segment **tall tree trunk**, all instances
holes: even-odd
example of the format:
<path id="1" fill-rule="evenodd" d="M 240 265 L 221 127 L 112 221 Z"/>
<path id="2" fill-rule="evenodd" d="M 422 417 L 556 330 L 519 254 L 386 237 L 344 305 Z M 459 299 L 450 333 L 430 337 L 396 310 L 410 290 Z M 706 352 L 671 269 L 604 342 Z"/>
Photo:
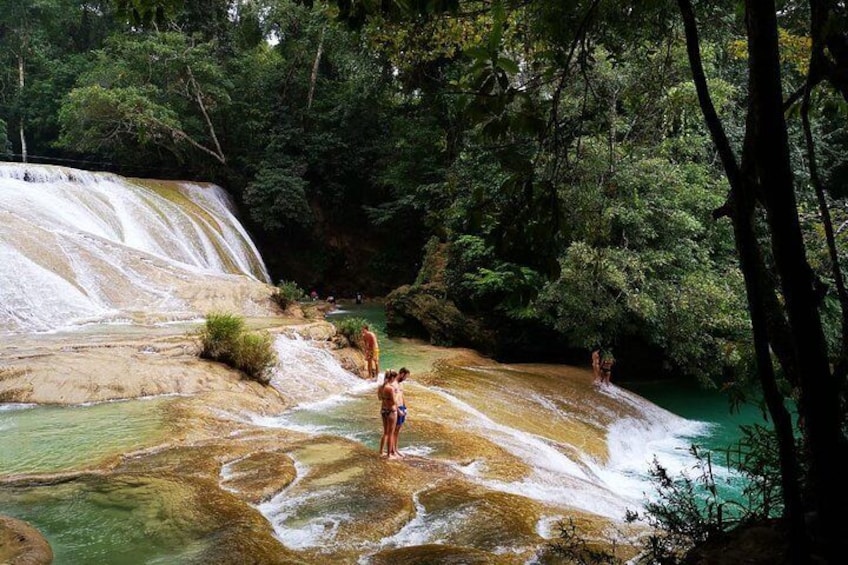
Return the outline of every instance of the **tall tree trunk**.
<path id="1" fill-rule="evenodd" d="M 27 154 L 27 146 L 25 133 L 24 118 L 23 113 L 19 118 L 19 131 L 21 147 L 21 158 L 23 163 L 26 163 L 28 159 Z M 19 55 L 18 60 L 19 96 L 22 100 L 25 84 L 25 68 L 23 55 Z"/>
<path id="2" fill-rule="evenodd" d="M 326 26 L 323 26 L 320 33 L 319 42 L 312 68 L 308 93 L 307 108 L 311 108 L 313 100 L 320 62 L 323 51 L 323 46 Z"/>
<path id="3" fill-rule="evenodd" d="M 819 301 L 813 273 L 807 261 L 795 198 L 786 124 L 784 119 L 775 3 L 771 0 L 746 0 L 746 24 L 748 36 L 749 76 L 749 111 L 752 117 L 753 135 L 753 167 L 761 186 L 770 230 L 772 251 L 780 281 L 797 359 L 803 361 L 804 369 L 800 371 L 800 409 L 804 418 L 810 454 L 810 482 L 821 531 L 825 559 L 835 564 L 840 555 L 836 547 L 845 541 L 839 539 L 842 505 L 846 502 L 845 467 L 840 451 L 841 436 L 838 388 L 829 366 L 826 344 L 819 312 Z"/>
<path id="4" fill-rule="evenodd" d="M 748 174 L 751 164 L 752 149 L 756 142 L 750 129 L 753 117 L 749 112 L 742 167 L 737 161 L 711 99 L 701 59 L 697 26 L 693 8 L 689 0 L 677 0 L 683 19 L 687 45 L 687 52 L 700 105 L 713 141 L 717 148 L 731 189 L 730 204 L 730 215 L 733 223 L 736 246 L 745 283 L 747 299 L 752 326 L 758 375 L 767 405 L 777 434 L 785 517 L 790 526 L 790 543 L 795 561 L 799 562 L 805 552 L 804 524 L 798 477 L 798 467 L 791 420 L 778 389 L 771 356 L 770 332 L 779 329 L 782 315 L 774 310 L 777 301 L 769 299 L 773 294 L 753 225 L 756 185 Z"/>

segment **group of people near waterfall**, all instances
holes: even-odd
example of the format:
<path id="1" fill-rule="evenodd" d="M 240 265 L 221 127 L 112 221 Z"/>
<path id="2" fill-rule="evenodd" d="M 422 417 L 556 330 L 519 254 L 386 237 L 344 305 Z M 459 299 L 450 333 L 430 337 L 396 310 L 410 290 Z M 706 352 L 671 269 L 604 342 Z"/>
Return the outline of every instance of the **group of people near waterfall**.
<path id="1" fill-rule="evenodd" d="M 615 359 L 610 351 L 603 351 L 599 346 L 593 349 L 591 357 L 592 361 L 593 374 L 594 378 L 593 383 L 596 386 L 609 386 L 613 366 L 615 363 Z"/>
<path id="2" fill-rule="evenodd" d="M 378 384 L 377 395 L 381 403 L 380 411 L 383 427 L 383 431 L 380 443 L 380 454 L 390 459 L 396 459 L 404 457 L 398 450 L 398 436 L 406 420 L 407 410 L 402 383 L 409 377 L 410 371 L 404 367 L 397 371 L 390 369 L 386 370 L 383 381 Z M 366 323 L 362 328 L 361 335 L 369 377 L 376 380 L 379 374 L 379 346 L 376 335 Z"/>
<path id="3" fill-rule="evenodd" d="M 386 369 L 383 382 L 379 382 L 377 389 L 377 396 L 380 401 L 380 411 L 383 429 L 380 443 L 379 454 L 392 460 L 404 457 L 398 450 L 398 437 L 407 417 L 407 408 L 402 385 L 410 375 L 410 371 L 405 367 L 398 370 Z M 593 373 L 593 383 L 599 387 L 606 387 L 610 385 L 611 374 L 615 361 L 611 351 L 595 347 L 592 351 L 591 357 Z M 377 381 L 379 373 L 379 346 L 376 335 L 370 328 L 368 324 L 364 324 L 361 331 L 361 338 L 364 348 L 368 377 Z"/>

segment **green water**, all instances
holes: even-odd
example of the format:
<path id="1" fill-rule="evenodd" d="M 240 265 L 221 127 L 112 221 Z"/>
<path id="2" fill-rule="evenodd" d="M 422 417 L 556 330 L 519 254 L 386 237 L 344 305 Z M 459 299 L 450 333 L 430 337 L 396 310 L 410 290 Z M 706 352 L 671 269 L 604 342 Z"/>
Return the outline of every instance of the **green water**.
<path id="1" fill-rule="evenodd" d="M 202 552 L 206 545 L 197 526 L 180 521 L 166 498 L 168 490 L 156 482 L 141 478 L 127 480 L 119 478 L 105 479 L 94 478 L 64 484 L 35 487 L 13 487 L 0 490 L 0 508 L 4 513 L 29 522 L 39 530 L 49 542 L 54 553 L 54 564 L 95 565 L 109 564 L 122 565 L 169 565 L 175 563 L 192 563 Z"/>
<path id="2" fill-rule="evenodd" d="M 172 399 L 156 399 L 122 402 L 115 402 L 84 406 L 60 407 L 44 406 L 0 411 L 0 476 L 18 473 L 47 473 L 96 467 L 107 458 L 151 445 L 159 439 L 165 431 L 163 409 Z"/>
<path id="3" fill-rule="evenodd" d="M 622 382 L 621 386 L 641 396 L 655 404 L 675 414 L 691 420 L 696 420 L 710 424 L 709 434 L 699 439 L 699 445 L 710 450 L 722 450 L 732 447 L 741 437 L 740 426 L 756 424 L 770 426 L 769 422 L 765 420 L 761 410 L 753 404 L 746 404 L 732 411 L 727 397 L 715 390 L 702 389 L 696 383 L 674 382 Z"/>
<path id="4" fill-rule="evenodd" d="M 165 500 L 166 490 L 146 479 L 124 479 L 89 477 L 59 484 L 39 485 L 22 481 L 4 486 L 0 491 L 0 513 L 29 522 L 47 538 L 54 552 L 56 564 L 97 564 L 112 563 L 121 565 L 187 563 L 189 557 L 203 549 L 190 524 L 174 524 L 174 516 Z M 49 406 L 25 407 L 0 411 L 0 476 L 50 473 L 93 469 L 121 454 L 157 444 L 166 432 L 165 410 L 172 397 L 81 406 L 57 407 Z"/>

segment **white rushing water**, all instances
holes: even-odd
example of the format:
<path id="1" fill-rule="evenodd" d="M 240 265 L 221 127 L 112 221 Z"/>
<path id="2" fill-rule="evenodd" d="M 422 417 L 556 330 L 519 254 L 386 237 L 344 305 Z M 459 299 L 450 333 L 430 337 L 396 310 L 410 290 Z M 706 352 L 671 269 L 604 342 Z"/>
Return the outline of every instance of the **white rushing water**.
<path id="1" fill-rule="evenodd" d="M 87 322 L 131 319 L 136 312 L 174 313 L 176 318 L 185 318 L 193 309 L 174 289 L 213 278 L 242 277 L 268 283 L 269 276 L 252 241 L 235 216 L 228 195 L 218 186 L 189 183 L 133 180 L 110 174 L 39 165 L 0 164 L 0 331 L 44 331 Z"/>
<path id="2" fill-rule="evenodd" d="M 707 432 L 707 424 L 683 419 L 630 392 L 614 386 L 598 393 L 611 396 L 629 412 L 605 429 L 609 458 L 602 464 L 581 451 L 580 446 L 563 446 L 543 437 L 499 422 L 441 387 L 425 387 L 453 408 L 444 418 L 502 448 L 530 467 L 532 473 L 517 481 L 494 480 L 486 474 L 487 460 L 478 458 L 470 462 L 443 461 L 471 482 L 489 491 L 519 496 L 562 511 L 542 518 L 536 529 L 546 537 L 555 536 L 554 525 L 574 508 L 620 522 L 628 509 L 638 510 L 654 489 L 646 473 L 654 457 L 674 475 L 693 464 L 687 449 L 693 439 Z M 296 406 L 279 416 L 254 416 L 250 421 L 262 427 L 281 428 L 317 436 L 338 436 L 369 445 L 378 435 L 374 422 L 361 412 L 377 402 L 371 397 L 376 383 L 361 380 L 347 373 L 329 353 L 309 341 L 279 336 L 275 342 L 281 366 L 272 384 L 295 401 Z M 305 490 L 297 482 L 258 508 L 273 525 L 277 536 L 285 545 L 294 549 L 325 547 L 342 542 L 337 540 L 338 524 L 347 519 L 357 520 L 341 511 L 326 515 L 320 511 L 322 503 L 340 495 L 331 488 Z M 414 497 L 415 515 L 403 528 L 379 541 L 371 550 L 422 544 L 447 543 L 453 532 L 467 521 L 465 505 L 432 513 Z M 435 446 L 405 437 L 402 452 L 409 456 L 439 459 Z M 534 391 L 533 401 L 551 412 L 561 411 L 561 400 Z M 497 379 L 497 371 L 491 371 L 491 390 L 478 390 L 483 396 L 505 384 Z M 463 423 L 455 421 L 457 414 L 466 415 Z"/>

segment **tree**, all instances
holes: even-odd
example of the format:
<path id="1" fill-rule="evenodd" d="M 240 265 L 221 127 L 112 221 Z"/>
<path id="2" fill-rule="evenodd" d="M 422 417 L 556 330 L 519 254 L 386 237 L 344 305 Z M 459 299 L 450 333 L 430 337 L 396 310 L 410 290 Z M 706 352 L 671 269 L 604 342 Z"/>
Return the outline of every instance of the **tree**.
<path id="1" fill-rule="evenodd" d="M 213 56 L 214 44 L 198 42 L 178 32 L 154 32 L 111 37 L 104 50 L 98 52 L 97 65 L 81 78 L 80 85 L 68 95 L 60 111 L 63 132 L 59 143 L 83 151 L 104 151 L 113 155 L 130 155 L 137 151 L 136 146 L 164 148 L 182 161 L 191 147 L 222 164 L 227 162 L 216 124 L 216 118 L 230 102 L 230 90 L 234 88 Z"/>
<path id="2" fill-rule="evenodd" d="M 844 417 L 840 404 L 840 394 L 844 389 L 845 374 L 832 371 L 819 310 L 824 292 L 807 261 L 795 194 L 783 100 L 776 12 L 773 2 L 745 2 L 749 69 L 749 99 L 742 156 L 739 162 L 727 140 L 721 120 L 716 115 L 702 68 L 694 10 L 687 0 L 677 1 L 683 16 L 692 70 L 704 116 L 720 155 L 730 186 L 729 205 L 722 210 L 731 216 L 742 270 L 745 276 L 760 378 L 780 444 L 782 481 L 787 516 L 793 536 L 794 559 L 799 563 L 806 557 L 801 495 L 798 488 L 798 464 L 789 417 L 777 387 L 769 346 L 779 353 L 784 348 L 780 342 L 788 335 L 790 349 L 777 357 L 785 373 L 800 390 L 799 412 L 804 416 L 806 440 L 810 451 L 811 506 L 817 510 L 825 557 L 832 563 L 844 554 L 845 532 L 839 515 L 848 499 L 848 487 L 844 484 L 846 443 L 842 428 Z M 753 215 L 758 202 L 765 209 L 770 245 L 784 306 L 776 305 L 773 284 L 764 270 L 761 247 L 754 232 Z M 814 14 L 819 3 L 811 2 Z"/>

